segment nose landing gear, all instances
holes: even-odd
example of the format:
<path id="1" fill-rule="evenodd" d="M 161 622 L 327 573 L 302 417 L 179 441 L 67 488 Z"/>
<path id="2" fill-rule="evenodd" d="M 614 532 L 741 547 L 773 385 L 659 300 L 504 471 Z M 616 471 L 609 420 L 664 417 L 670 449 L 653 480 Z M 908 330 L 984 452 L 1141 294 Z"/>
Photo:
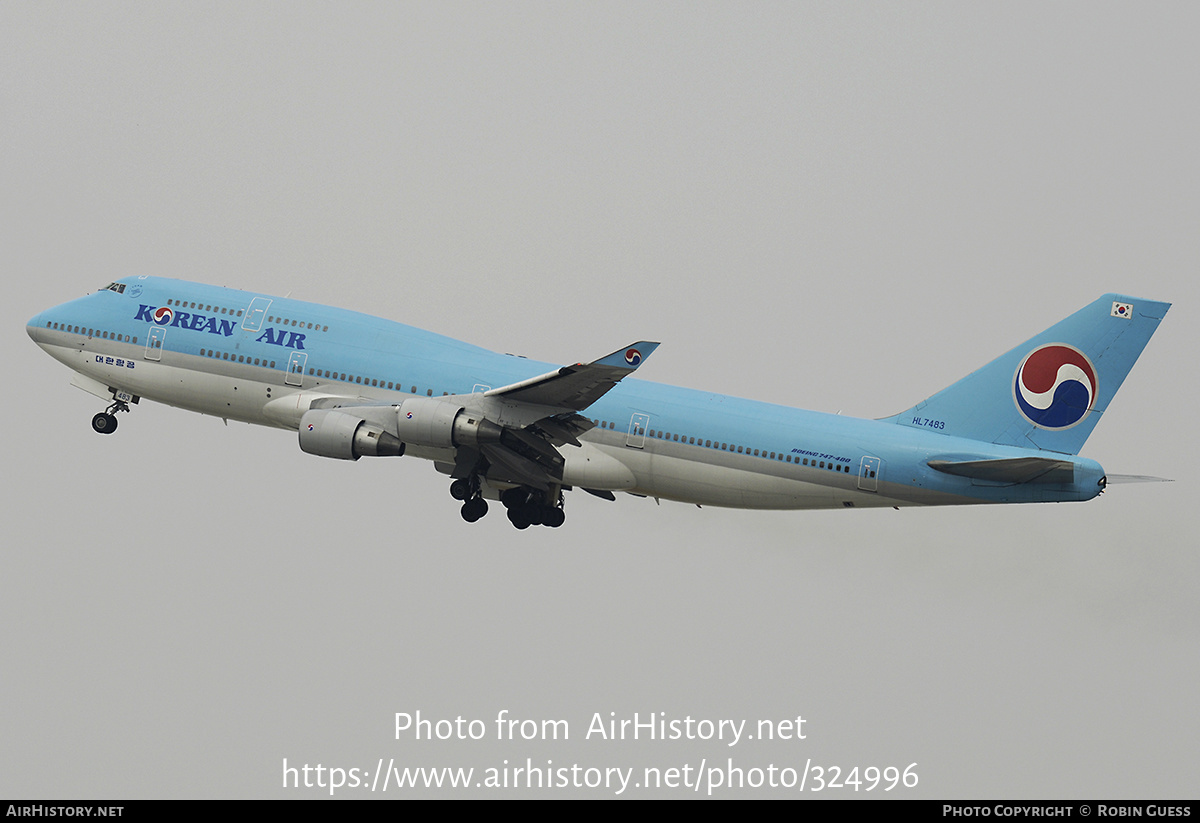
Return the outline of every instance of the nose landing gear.
<path id="1" fill-rule="evenodd" d="M 130 410 L 128 404 L 121 400 L 115 400 L 104 412 L 98 413 L 92 418 L 92 427 L 94 431 L 100 434 L 112 434 L 117 428 L 118 422 L 114 412 L 127 412 Z"/>

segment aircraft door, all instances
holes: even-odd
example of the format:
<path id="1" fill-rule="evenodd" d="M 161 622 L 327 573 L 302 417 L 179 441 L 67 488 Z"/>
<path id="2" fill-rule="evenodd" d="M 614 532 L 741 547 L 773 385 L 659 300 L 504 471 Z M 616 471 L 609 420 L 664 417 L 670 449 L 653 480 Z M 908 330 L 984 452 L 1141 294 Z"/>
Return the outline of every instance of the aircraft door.
<path id="1" fill-rule="evenodd" d="M 162 349 L 164 344 L 166 331 L 165 327 L 150 327 L 146 346 L 145 359 L 155 361 L 161 361 Z"/>
<path id="2" fill-rule="evenodd" d="M 635 448 L 643 448 L 649 419 L 648 415 L 640 413 L 633 413 L 628 432 L 626 445 Z"/>
<path id="3" fill-rule="evenodd" d="M 858 480 L 857 484 L 859 489 L 873 492 L 877 491 L 879 478 L 881 471 L 882 462 L 879 457 L 864 456 L 861 461 L 858 473 Z"/>
<path id="4" fill-rule="evenodd" d="M 304 369 L 306 364 L 307 352 L 294 351 L 289 358 L 285 383 L 289 385 L 298 386 L 302 386 Z"/>
<path id="5" fill-rule="evenodd" d="M 259 331 L 262 325 L 266 312 L 272 301 L 270 298 L 260 297 L 256 297 L 251 302 L 245 314 L 245 318 L 242 325 L 243 330 L 254 332 Z"/>

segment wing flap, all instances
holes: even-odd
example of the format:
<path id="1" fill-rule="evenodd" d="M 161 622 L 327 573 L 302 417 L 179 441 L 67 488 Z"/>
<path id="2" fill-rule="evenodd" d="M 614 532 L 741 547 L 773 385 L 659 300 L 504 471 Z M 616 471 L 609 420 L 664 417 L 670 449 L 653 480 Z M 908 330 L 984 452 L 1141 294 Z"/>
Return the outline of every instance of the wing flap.
<path id="1" fill-rule="evenodd" d="M 577 414 L 566 414 L 541 419 L 532 426 L 544 434 L 555 446 L 570 445 L 578 447 L 582 445 L 577 437 L 595 427 L 595 423 Z"/>

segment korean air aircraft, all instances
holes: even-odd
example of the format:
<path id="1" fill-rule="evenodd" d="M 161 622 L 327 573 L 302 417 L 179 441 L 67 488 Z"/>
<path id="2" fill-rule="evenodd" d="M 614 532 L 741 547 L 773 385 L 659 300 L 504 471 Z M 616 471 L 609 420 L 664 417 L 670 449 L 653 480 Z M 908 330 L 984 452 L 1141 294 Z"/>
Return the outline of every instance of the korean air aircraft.
<path id="1" fill-rule="evenodd" d="M 612 501 L 618 492 L 706 505 L 763 509 L 803 509 L 1089 500 L 1102 492 L 1108 479 L 1098 462 L 1076 456 L 1168 309 L 1170 304 L 1107 294 L 951 386 L 897 415 L 877 420 L 854 419 L 631 379 L 659 344 L 640 340 L 592 362 L 558 366 L 491 351 L 406 325 L 346 310 L 231 289 L 153 277 L 129 277 L 35 316 L 26 329 L 37 345 L 75 372 L 72 383 L 109 404 L 91 420 L 96 433 L 112 434 L 117 414 L 146 399 L 223 418 L 299 431 L 299 448 L 316 456 L 348 460 L 364 457 L 423 457 L 452 479 L 449 490 L 469 523 L 486 515 L 489 500 L 500 500 L 516 528 L 563 525 L 565 492 L 577 488 Z"/>

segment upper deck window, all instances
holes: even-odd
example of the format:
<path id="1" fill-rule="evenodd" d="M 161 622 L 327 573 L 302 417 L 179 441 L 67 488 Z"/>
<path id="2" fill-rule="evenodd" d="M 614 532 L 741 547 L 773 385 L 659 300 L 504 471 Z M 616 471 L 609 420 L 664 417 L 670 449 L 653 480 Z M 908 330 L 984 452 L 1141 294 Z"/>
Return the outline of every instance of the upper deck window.
<path id="1" fill-rule="evenodd" d="M 115 292 L 119 294 L 124 293 L 126 286 L 122 283 L 112 282 L 103 288 L 102 290 L 110 290 Z"/>

